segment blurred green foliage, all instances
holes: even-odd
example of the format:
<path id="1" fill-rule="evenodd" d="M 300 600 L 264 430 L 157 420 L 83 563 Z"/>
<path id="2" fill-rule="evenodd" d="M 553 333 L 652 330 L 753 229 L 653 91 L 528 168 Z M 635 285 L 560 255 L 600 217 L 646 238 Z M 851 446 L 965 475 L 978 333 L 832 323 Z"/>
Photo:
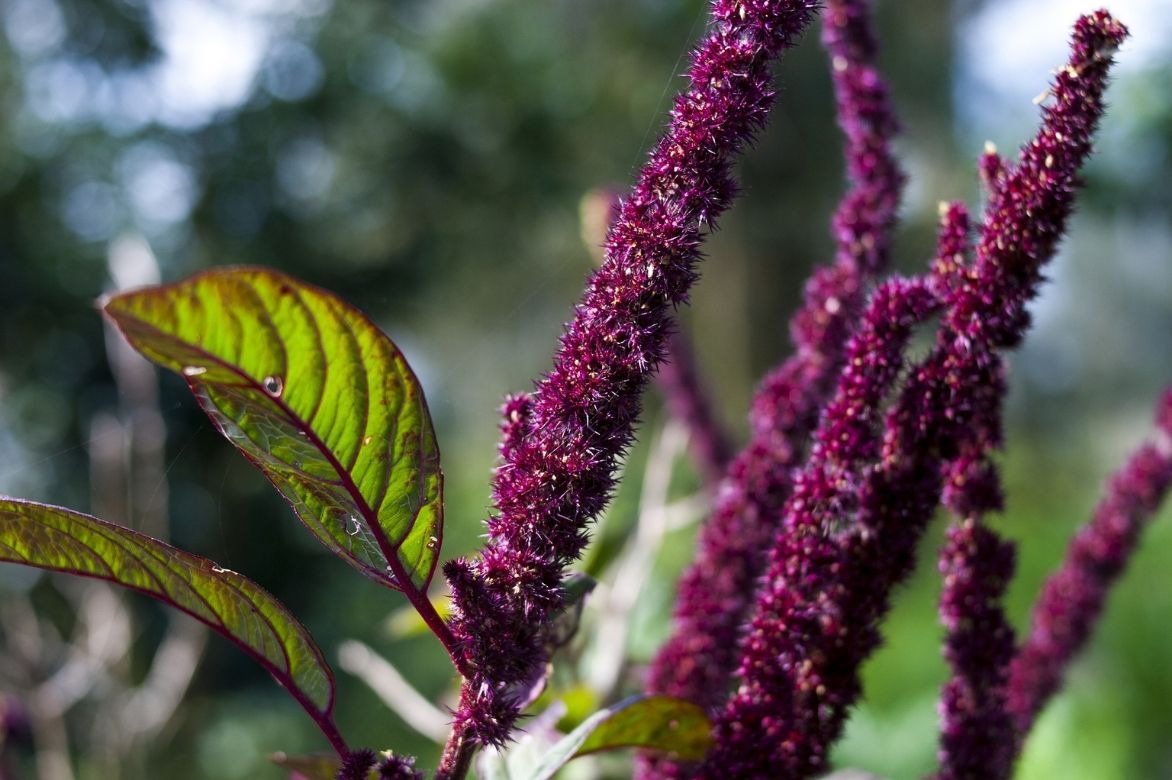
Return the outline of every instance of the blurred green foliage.
<path id="1" fill-rule="evenodd" d="M 244 262 L 275 266 L 339 293 L 376 317 L 407 354 L 428 393 L 447 473 L 446 558 L 474 549 L 487 506 L 498 403 L 542 372 L 593 258 L 580 235 L 579 204 L 591 190 L 628 184 L 659 129 L 705 11 L 699 0 L 7 0 L 0 43 L 0 390 L 0 491 L 86 509 L 90 502 L 92 421 L 119 404 L 93 299 L 111 286 L 106 259 L 111 242 L 128 231 L 148 239 L 168 280 L 211 265 Z M 1172 189 L 1172 48 L 1145 69 L 1127 71 L 1111 89 L 1111 114 L 1069 249 L 1053 268 L 1057 283 L 1039 303 L 1038 333 L 1015 362 L 1006 470 L 1011 499 L 1000 526 L 1020 543 L 1020 572 L 1010 603 L 1020 626 L 1039 584 L 1095 501 L 1099 481 L 1143 435 L 1149 405 L 1172 367 Z M 826 64 L 813 34 L 780 65 L 780 107 L 739 171 L 745 195 L 712 238 L 692 307 L 682 314 L 725 421 L 739 436 L 754 380 L 787 352 L 785 324 L 809 268 L 831 252 L 826 224 L 841 189 L 841 166 Z M 384 653 L 427 695 L 439 700 L 450 687 L 450 671 L 430 636 L 393 638 L 384 626 L 399 603 L 317 548 L 265 483 L 210 427 L 177 379 L 163 377 L 160 404 L 167 422 L 166 466 L 172 540 L 257 579 L 306 620 L 328 655 L 347 637 L 359 637 Z M 1172 620 L 1168 512 L 1147 540 L 1066 694 L 1045 714 L 1021 767 L 1021 778 L 1137 778 L 1172 774 L 1172 683 L 1161 626 Z M 954 44 L 983 3 L 881 2 L 884 61 L 907 132 L 901 145 L 912 179 L 897 251 L 900 270 L 918 270 L 929 255 L 937 198 L 980 200 L 972 161 L 980 146 L 954 118 L 966 102 Z M 265 753 L 324 748 L 305 717 L 233 647 L 213 642 L 172 728 L 117 769 L 121 778 L 278 778 Z M 933 546 L 887 627 L 888 647 L 867 666 L 867 697 L 837 754 L 838 761 L 900 778 L 922 775 L 933 765 L 935 691 L 941 681 Z M 257 65 L 234 99 L 199 103 L 203 88 L 179 85 L 160 99 L 156 81 L 175 55 L 174 19 L 192 26 L 191 7 L 228 15 L 228 28 L 182 28 L 209 68 L 253 45 Z M 391 715 L 363 685 L 340 673 L 339 723 L 353 742 L 418 754 L 422 766 L 433 766 L 438 749 Z M 688 560 L 692 530 L 669 535 L 636 616 L 631 652 L 645 660 L 666 631 L 674 578 Z M 636 513 L 645 447 L 638 444 L 590 566 L 612 558 Z M 35 578 L 0 569 L 0 595 L 25 593 L 68 634 L 70 613 L 56 578 Z M 78 778 L 111 777 L 85 743 L 104 706 L 98 694 L 78 703 L 68 718 Z M 154 605 L 137 602 L 132 674 L 142 675 L 167 622 Z M 658 430 L 665 417 L 650 397 L 645 429 Z M 203 55 L 197 48 L 227 30 L 235 32 Z M 675 493 L 688 493 L 695 476 L 681 472 Z M 1019 73 L 1040 91 L 1047 73 Z M 16 684 L 0 670 L 0 693 Z"/>

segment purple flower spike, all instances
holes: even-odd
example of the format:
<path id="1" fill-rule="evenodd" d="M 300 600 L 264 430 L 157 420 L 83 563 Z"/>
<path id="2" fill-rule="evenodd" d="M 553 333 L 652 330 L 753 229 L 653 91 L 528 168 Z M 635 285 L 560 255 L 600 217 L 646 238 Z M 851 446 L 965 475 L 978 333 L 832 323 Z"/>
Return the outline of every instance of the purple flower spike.
<path id="1" fill-rule="evenodd" d="M 1108 483 L 1105 496 L 1094 512 L 1092 520 L 1077 534 L 1060 569 L 1048 579 L 1033 610 L 1029 634 L 1011 664 L 1008 705 L 1022 739 L 1028 733 L 1036 717 L 1061 685 L 1067 666 L 1085 644 L 1101 612 L 1107 594 L 1132 555 L 1143 527 L 1151 519 L 1172 485 L 1172 389 L 1168 389 L 1161 399 L 1156 413 L 1157 434 L 1154 441 L 1138 449 Z"/>
<path id="2" fill-rule="evenodd" d="M 1089 150 L 1089 130 L 1074 109 L 1085 99 L 1097 100 L 1097 96 L 1080 94 L 1071 84 L 1085 78 L 1087 68 L 1100 68 L 1124 31 L 1116 22 L 1101 14 L 1080 21 L 1075 34 L 1075 56 L 1052 91 L 1057 105 L 1047 109 L 1047 130 L 1023 154 L 1018 168 L 1010 170 L 993 148 L 986 148 L 979 167 L 990 196 L 988 219 L 971 277 L 975 284 L 954 286 L 945 328 L 953 333 L 955 358 L 946 360 L 955 376 L 969 376 L 967 396 L 954 425 L 964 426 L 956 438 L 956 452 L 943 466 L 942 502 L 965 520 L 951 531 L 941 564 L 946 579 L 940 612 L 949 632 L 945 654 L 954 672 L 942 693 L 941 778 L 1009 777 L 1016 752 L 1014 718 L 1007 706 L 1005 685 L 1014 638 L 999 603 L 1012 567 L 1012 548 L 978 523 L 982 514 L 1002 508 L 1001 485 L 989 455 L 1002 444 L 1001 406 L 1005 393 L 1003 358 L 992 350 L 1015 345 L 1028 322 L 1024 306 L 1040 275 L 1036 259 L 1048 257 L 1060 235 L 1071 205 L 1072 191 L 1053 190 L 1049 175 L 1073 179 L 1073 168 Z M 982 314 L 991 290 L 1002 300 L 1002 308 Z M 1017 243 L 1021 258 L 1006 249 Z M 1083 140 L 1083 144 L 1064 144 L 1070 138 Z M 1041 217 L 1031 230 L 1026 225 Z"/>
<path id="3" fill-rule="evenodd" d="M 1014 652 L 1014 635 L 1000 604 L 1014 570 L 1014 548 L 972 516 L 952 525 L 939 563 L 944 582 L 940 613 L 947 632 L 945 654 L 953 673 L 943 690 L 940 704 L 942 727 L 940 757 L 941 768 L 935 780 L 966 780 L 977 777 L 997 780 L 1010 777 L 1015 753 L 1015 727 L 1005 705 L 1006 685 L 1009 664 Z"/>
<path id="4" fill-rule="evenodd" d="M 530 396 L 524 431 L 509 436 L 506 456 L 493 481 L 496 511 L 488 522 L 489 540 L 477 561 L 455 561 L 446 568 L 453 594 L 452 631 L 462 644 L 470 675 L 463 684 L 453 731 L 437 777 L 461 777 L 477 745 L 504 743 L 519 713 L 519 694 L 546 664 L 540 629 L 563 604 L 560 583 L 564 566 L 578 556 L 587 539 L 587 525 L 605 505 L 613 487 L 617 459 L 629 443 L 640 408 L 640 393 L 662 356 L 674 307 L 683 302 L 694 279 L 702 228 L 712 223 L 727 207 L 736 189 L 728 171 L 733 157 L 764 123 L 773 99 L 769 63 L 796 38 L 814 13 L 814 0 L 714 0 L 711 31 L 693 55 L 689 87 L 675 102 L 667 132 L 657 145 L 606 238 L 606 260 L 592 278 L 565 331 L 552 368 Z"/>
<path id="5" fill-rule="evenodd" d="M 831 59 L 838 123 L 846 137 L 845 158 L 848 178 L 854 185 L 840 204 L 833 220 L 840 261 L 848 254 L 867 272 L 875 273 L 886 269 L 892 233 L 905 178 L 890 148 L 891 139 L 898 132 L 898 124 L 890 105 L 887 85 L 875 65 L 878 49 L 870 15 L 870 3 L 866 0 L 827 0 L 823 13 L 823 44 Z"/>
<path id="6" fill-rule="evenodd" d="M 957 444 L 958 454 L 943 464 L 941 502 L 961 519 L 949 528 L 947 542 L 939 560 L 944 583 L 939 614 L 947 631 L 944 654 L 953 673 L 942 690 L 940 705 L 941 729 L 938 780 L 965 780 L 976 776 L 993 780 L 1010 776 L 1014 756 L 1014 727 L 1005 705 L 1005 684 L 1014 648 L 1014 635 L 1000 603 L 1013 572 L 1014 548 L 981 522 L 984 514 L 1002 508 L 1001 480 L 990 456 L 1002 443 L 1001 406 L 1005 390 L 1003 358 L 981 342 L 972 349 L 986 379 L 967 389 L 968 430 Z M 975 277 L 966 257 L 963 213 L 954 204 L 944 217 L 955 219 L 953 240 L 957 242 L 957 252 L 949 258 L 942 253 L 932 268 L 932 278 L 947 300 L 962 299 Z M 995 196 L 1003 182 L 999 158 L 994 166 L 995 154 L 987 150 L 981 162 L 987 188 Z"/>
<path id="7" fill-rule="evenodd" d="M 1072 207 L 1078 169 L 1091 152 L 1091 140 L 1102 112 L 1102 94 L 1111 57 L 1128 33 L 1125 27 L 1103 10 L 1079 19 L 1074 30 L 1071 60 L 1057 74 L 1043 108 L 1043 130 L 1022 150 L 1016 166 L 1004 173 L 988 202 L 975 270 L 976 283 L 965 299 L 953 304 L 949 324 L 960 338 L 986 337 L 997 348 L 1017 346 L 1029 321 L 1024 306 L 1035 294 L 1041 279 L 1041 267 L 1053 253 Z"/>
<path id="8" fill-rule="evenodd" d="M 904 178 L 889 146 L 897 127 L 884 83 L 874 66 L 876 46 L 864 0 L 831 0 L 825 6 L 823 42 L 831 58 L 839 123 L 844 132 L 848 176 L 852 185 L 834 217 L 833 230 L 837 243 L 836 264 L 819 270 L 806 285 L 803 305 L 789 326 L 796 354 L 761 382 L 750 413 L 752 439 L 732 464 L 718 492 L 716 505 L 698 540 L 696 560 L 680 581 L 673 634 L 655 659 L 648 683 L 649 692 L 678 696 L 714 710 L 725 698 L 736 663 L 738 642 L 751 605 L 756 581 L 765 567 L 765 553 L 777 529 L 791 486 L 791 472 L 805 455 L 806 441 L 817 423 L 818 413 L 843 365 L 845 347 L 864 300 L 868 283 L 886 266 L 891 234 Z M 641 761 L 640 777 L 680 776 L 687 772 L 660 758 Z"/>
<path id="9" fill-rule="evenodd" d="M 381 757 L 372 750 L 367 749 L 349 753 L 345 758 L 337 776 L 337 780 L 367 780 L 373 770 L 380 780 L 423 780 L 423 773 L 415 768 L 414 758 L 385 754 Z"/>
<path id="10" fill-rule="evenodd" d="M 967 208 L 962 202 L 953 202 L 940 204 L 936 255 L 931 265 L 929 279 L 940 298 L 946 299 L 953 295 L 957 289 L 964 285 L 971 271 L 969 267 L 972 241 L 970 220 Z"/>
<path id="11" fill-rule="evenodd" d="M 838 390 L 823 416 L 809 460 L 796 478 L 785 511 L 785 525 L 773 543 L 764 585 L 757 595 L 756 613 L 742 647 L 741 686 L 716 723 L 717 743 L 700 771 L 704 778 L 748 778 L 803 777 L 796 768 L 821 766 L 830 734 L 819 740 L 794 740 L 810 719 L 818 721 L 829 704 L 819 704 L 833 675 L 854 671 L 821 668 L 816 662 L 826 657 L 824 649 L 841 643 L 854 630 L 845 611 L 835 606 L 848 603 L 851 589 L 872 587 L 865 578 L 843 570 L 842 543 L 838 536 L 857 510 L 862 467 L 879 452 L 882 402 L 895 385 L 903 365 L 902 354 L 915 328 L 938 308 L 938 298 L 923 281 L 892 279 L 876 289 L 857 334 L 851 339 Z M 853 688 L 842 695 L 841 708 L 857 693 Z"/>
<path id="12" fill-rule="evenodd" d="M 1018 343 L 1026 324 L 1025 303 L 1036 294 L 1042 271 L 1065 227 L 1079 168 L 1090 150 L 1090 139 L 1102 110 L 1102 93 L 1112 54 L 1127 30 L 1103 11 L 1077 22 L 1070 63 L 1057 75 L 1040 134 L 1022 150 L 1019 161 L 990 199 L 974 264 L 931 281 L 948 306 L 933 352 L 913 370 L 887 418 L 878 459 L 864 469 L 849 467 L 851 459 L 867 458 L 873 447 L 873 432 L 853 419 L 854 405 L 835 403 L 824 412 L 816 448 L 797 482 L 786 511 L 786 522 L 774 546 L 739 670 L 741 684 L 716 722 L 716 744 L 699 772 L 702 778 L 806 778 L 824 769 L 829 743 L 840 734 L 847 709 L 859 695 L 859 667 L 880 642 L 878 623 L 889 607 L 890 592 L 912 569 L 915 548 L 941 496 L 946 464 L 978 453 L 969 438 L 983 445 L 996 441 L 997 429 L 988 427 L 989 398 L 1001 385 L 1000 350 Z M 871 394 L 846 371 L 840 381 L 838 396 Z M 878 345 L 872 361 L 899 360 Z M 966 497 L 987 501 L 991 497 L 965 493 Z"/>

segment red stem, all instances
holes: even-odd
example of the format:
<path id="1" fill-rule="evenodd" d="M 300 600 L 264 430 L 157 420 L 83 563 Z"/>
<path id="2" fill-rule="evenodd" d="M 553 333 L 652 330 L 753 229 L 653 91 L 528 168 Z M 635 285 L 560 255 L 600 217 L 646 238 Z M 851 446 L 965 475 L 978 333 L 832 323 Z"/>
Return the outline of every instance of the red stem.
<path id="1" fill-rule="evenodd" d="M 329 741 L 331 745 L 340 758 L 344 760 L 350 751 L 347 744 L 332 720 L 323 720 L 314 719 L 319 728 Z"/>
<path id="2" fill-rule="evenodd" d="M 393 585 L 386 577 L 379 580 L 389 587 L 401 591 L 448 653 L 453 663 L 462 676 L 468 677 L 460 645 L 445 622 L 435 609 L 426 593 L 415 587 L 397 555 L 397 547 L 390 542 L 377 520 L 377 516 L 349 474 L 327 446 L 309 426 L 301 424 L 300 419 L 280 398 L 269 396 L 272 400 L 317 449 L 323 454 L 331 466 L 338 474 L 344 489 L 349 493 L 384 557 L 394 578 Z"/>
<path id="3" fill-rule="evenodd" d="M 454 729 L 453 734 L 454 739 L 450 740 L 445 747 L 440 765 L 436 772 L 435 780 L 464 780 L 469 770 L 478 745 L 462 736 L 457 737 Z"/>

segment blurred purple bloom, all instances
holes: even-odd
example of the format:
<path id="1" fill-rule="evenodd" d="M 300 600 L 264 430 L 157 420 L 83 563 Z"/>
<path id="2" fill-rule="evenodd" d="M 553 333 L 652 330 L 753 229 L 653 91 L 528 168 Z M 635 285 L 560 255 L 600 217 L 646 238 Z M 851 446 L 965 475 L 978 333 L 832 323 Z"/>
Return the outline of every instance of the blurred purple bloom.
<path id="1" fill-rule="evenodd" d="M 655 378 L 670 414 L 685 425 L 689 435 L 689 449 L 706 486 L 713 488 L 719 484 L 731 458 L 731 446 L 726 433 L 718 420 L 697 372 L 691 342 L 681 331 L 671 335 Z"/>
<path id="2" fill-rule="evenodd" d="M 751 605 L 755 584 L 765 565 L 765 554 L 780 522 L 783 507 L 791 489 L 791 471 L 801 462 L 818 414 L 843 365 L 845 345 L 858 317 L 869 281 L 886 267 L 892 229 L 904 178 L 889 146 L 897 129 L 885 83 L 874 67 L 877 47 L 864 0 L 830 0 L 823 12 L 823 42 L 831 59 L 839 123 L 846 138 L 844 149 L 851 186 L 832 221 L 837 250 L 835 264 L 817 271 L 806 286 L 803 305 L 790 324 L 796 354 L 763 380 L 754 400 L 750 417 L 752 439 L 732 464 L 718 492 L 713 515 L 701 530 L 695 561 L 680 582 L 673 635 L 656 656 L 647 691 L 683 697 L 713 710 L 725 699 L 736 663 L 738 642 Z M 680 773 L 662 759 L 648 759 L 640 773 L 645 777 L 674 776 Z"/>
<path id="3" fill-rule="evenodd" d="M 797 476 L 785 512 L 785 526 L 774 541 L 763 588 L 758 593 L 755 617 L 742 647 L 741 685 L 716 723 L 717 743 L 702 769 L 701 776 L 715 778 L 801 777 L 798 767 L 821 767 L 831 734 L 796 739 L 826 715 L 829 705 L 818 700 L 837 693 L 842 708 L 856 694 L 857 682 L 828 690 L 831 677 L 854 678 L 856 669 L 822 666 L 856 629 L 844 607 L 852 598 L 851 590 L 882 586 L 843 570 L 843 544 L 837 535 L 848 527 L 861 499 L 858 476 L 867 459 L 876 457 L 881 441 L 877 433 L 884 398 L 890 393 L 903 365 L 902 354 L 913 331 L 939 305 L 929 286 L 921 281 L 893 279 L 880 286 L 872 296 L 858 333 L 851 339 L 837 394 L 826 409 L 808 462 Z"/>
<path id="4" fill-rule="evenodd" d="M 1040 711 L 1059 688 L 1068 665 L 1085 644 L 1101 612 L 1109 589 L 1120 576 L 1137 544 L 1140 532 L 1156 511 L 1172 484 L 1172 388 L 1161 397 L 1156 416 L 1157 434 L 1154 440 L 1138 449 L 1108 483 L 1105 495 L 1089 523 L 1077 534 L 1060 569 L 1048 579 L 1033 610 L 1029 633 L 1013 660 L 1009 676 L 1008 701 L 1020 735 L 1026 735 Z"/>
<path id="5" fill-rule="evenodd" d="M 860 665 L 881 641 L 877 625 L 888 608 L 891 589 L 912 569 L 915 546 L 942 495 L 946 467 L 953 461 L 965 463 L 999 441 L 999 429 L 989 421 L 1003 387 L 999 351 L 1017 345 L 1028 322 L 1024 306 L 1036 293 L 1043 265 L 1053 253 L 1070 211 L 1079 167 L 1090 152 L 1090 140 L 1102 111 L 1102 93 L 1111 56 L 1126 34 L 1126 29 L 1102 10 L 1076 22 L 1070 63 L 1057 73 L 1041 130 L 991 194 L 973 265 L 947 263 L 939 251 L 932 286 L 947 307 L 932 353 L 912 370 L 886 419 L 880 447 L 872 422 L 884 396 L 876 394 L 891 363 L 897 371 L 902 359 L 895 340 L 878 341 L 861 359 L 876 367 L 857 378 L 844 371 L 837 397 L 824 414 L 813 453 L 797 482 L 787 507 L 785 524 L 773 550 L 739 672 L 742 682 L 716 724 L 717 744 L 702 768 L 702 778 L 803 778 L 824 769 L 828 745 L 840 734 L 847 708 L 858 698 Z M 892 329 L 917 313 L 898 306 L 891 311 Z M 870 311 L 865 321 L 874 332 L 881 332 L 878 312 Z M 993 497 L 976 492 L 963 496 L 988 505 Z"/>

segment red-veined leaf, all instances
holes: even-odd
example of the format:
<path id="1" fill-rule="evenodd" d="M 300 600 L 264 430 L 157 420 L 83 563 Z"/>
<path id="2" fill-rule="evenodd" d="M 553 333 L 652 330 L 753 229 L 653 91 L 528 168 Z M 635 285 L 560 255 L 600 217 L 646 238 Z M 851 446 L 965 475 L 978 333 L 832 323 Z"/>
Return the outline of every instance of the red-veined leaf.
<path id="1" fill-rule="evenodd" d="M 333 721 L 334 685 L 332 673 L 309 633 L 273 596 L 252 581 L 209 560 L 178 549 L 146 535 L 68 509 L 21 500 L 0 498 L 0 560 L 109 581 L 151 596 L 200 620 L 253 656 L 300 703 L 339 751 L 346 749 Z"/>
<path id="2" fill-rule="evenodd" d="M 675 760 L 694 761 L 703 759 L 712 744 L 711 724 L 703 709 L 690 702 L 666 696 L 633 697 L 606 710 L 608 714 L 590 730 L 585 739 L 574 752 L 575 757 L 591 753 L 628 747 L 636 747 L 665 753 Z"/>
<path id="3" fill-rule="evenodd" d="M 661 752 L 676 760 L 689 761 L 702 760 L 712 744 L 711 723 L 703 709 L 690 702 L 666 696 L 634 696 L 594 714 L 550 748 L 537 766 L 524 775 L 524 780 L 548 780 L 571 759 L 596 752 L 634 747 Z"/>
<path id="4" fill-rule="evenodd" d="M 242 267 L 211 270 L 179 283 L 120 294 L 105 302 L 105 311 L 137 351 L 184 376 L 203 407 L 226 436 L 252 460 L 291 503 L 302 521 L 325 545 L 369 576 L 389 585 L 417 593 L 426 589 L 435 569 L 442 532 L 442 480 L 438 449 L 422 390 L 399 350 L 367 317 L 332 294 L 268 269 Z"/>

